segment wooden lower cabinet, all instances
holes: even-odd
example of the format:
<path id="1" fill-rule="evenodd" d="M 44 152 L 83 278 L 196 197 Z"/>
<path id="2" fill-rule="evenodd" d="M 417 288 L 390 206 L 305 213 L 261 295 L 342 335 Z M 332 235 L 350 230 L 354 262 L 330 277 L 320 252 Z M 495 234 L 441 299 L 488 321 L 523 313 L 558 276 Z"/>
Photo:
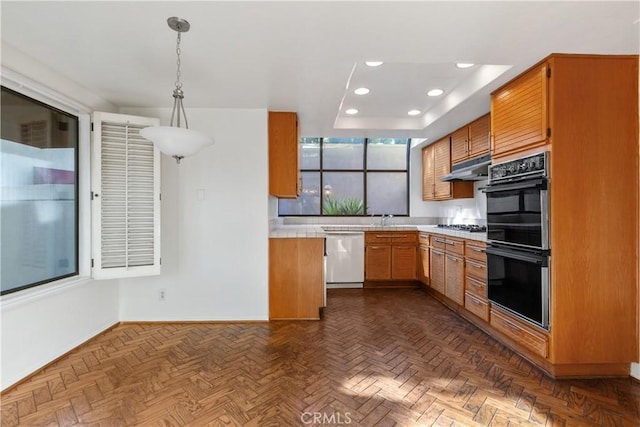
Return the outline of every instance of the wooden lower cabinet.
<path id="1" fill-rule="evenodd" d="M 465 309 L 472 313 L 478 317 L 486 322 L 489 322 L 490 312 L 489 303 L 485 299 L 481 298 L 474 294 L 467 291 L 465 294 L 465 299 L 464 303 Z"/>
<path id="2" fill-rule="evenodd" d="M 413 281 L 417 279 L 417 261 L 418 257 L 416 244 L 417 242 L 417 232 L 413 231 L 392 232 L 383 231 L 365 232 L 365 281 Z"/>
<path id="3" fill-rule="evenodd" d="M 365 255 L 365 280 L 387 280 L 391 279 L 391 245 L 373 245 L 371 246 L 366 246 Z"/>
<path id="4" fill-rule="evenodd" d="M 453 238 L 446 236 L 435 235 L 431 236 L 430 265 L 431 269 L 430 273 L 431 287 L 438 292 L 453 301 L 459 305 L 464 305 L 464 259 L 462 254 L 464 254 L 464 240 Z"/>
<path id="5" fill-rule="evenodd" d="M 449 254 L 445 254 L 445 296 L 460 305 L 464 305 L 464 259 L 460 256 Z"/>
<path id="6" fill-rule="evenodd" d="M 487 289 L 486 245 L 485 243 L 474 241 L 467 241 L 465 247 L 465 300 L 464 305 L 467 310 L 484 321 L 489 323 L 490 315 L 490 305 L 488 300 Z"/>
<path id="7" fill-rule="evenodd" d="M 541 331 L 507 312 L 496 307 L 491 307 L 491 319 L 490 324 L 500 332 L 535 354 L 544 358 L 548 357 L 549 349 L 549 342 L 548 333 Z"/>
<path id="8" fill-rule="evenodd" d="M 430 253 L 430 276 L 431 280 L 430 287 L 434 290 L 438 292 L 443 295 L 445 294 L 445 283 L 446 279 L 445 274 L 445 256 L 444 252 L 439 250 L 435 248 L 431 248 Z"/>
<path id="9" fill-rule="evenodd" d="M 269 318 L 273 320 L 278 319 L 320 319 L 320 309 L 324 304 L 324 238 L 269 238 Z"/>
<path id="10" fill-rule="evenodd" d="M 391 247 L 391 278 L 401 280 L 416 280 L 416 261 L 417 257 L 415 244 L 414 246 L 397 246 L 395 245 Z"/>
<path id="11" fill-rule="evenodd" d="M 420 245 L 418 249 L 418 263 L 417 267 L 418 271 L 418 279 L 423 285 L 428 286 L 430 285 L 430 251 L 428 246 Z"/>

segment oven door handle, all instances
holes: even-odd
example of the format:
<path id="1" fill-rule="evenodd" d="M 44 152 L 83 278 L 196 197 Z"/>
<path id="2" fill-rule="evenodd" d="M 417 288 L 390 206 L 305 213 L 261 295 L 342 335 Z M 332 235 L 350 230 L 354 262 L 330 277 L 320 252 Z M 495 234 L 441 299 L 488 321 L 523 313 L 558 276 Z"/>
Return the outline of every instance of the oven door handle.
<path id="1" fill-rule="evenodd" d="M 521 251 L 499 248 L 489 246 L 486 249 L 486 253 L 489 254 L 523 261 L 537 264 L 543 267 L 547 267 L 548 265 L 547 257 L 545 256 L 535 254 L 531 254 Z"/>
<path id="2" fill-rule="evenodd" d="M 520 182 L 500 184 L 496 184 L 482 188 L 482 192 L 488 193 L 502 191 L 516 190 L 532 188 L 540 188 L 543 190 L 547 190 L 547 185 L 548 181 L 541 179 L 537 179 L 535 180 L 528 180 Z"/>

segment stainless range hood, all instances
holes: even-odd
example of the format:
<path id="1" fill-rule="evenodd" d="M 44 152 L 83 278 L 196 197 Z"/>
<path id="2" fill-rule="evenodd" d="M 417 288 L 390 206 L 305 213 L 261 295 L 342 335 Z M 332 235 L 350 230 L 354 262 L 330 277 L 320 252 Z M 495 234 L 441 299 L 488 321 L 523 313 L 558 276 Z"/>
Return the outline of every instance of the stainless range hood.
<path id="1" fill-rule="evenodd" d="M 451 173 L 440 178 L 443 181 L 451 182 L 456 181 L 478 181 L 487 179 L 488 175 L 488 167 L 491 162 L 491 155 L 486 155 L 454 165 Z"/>

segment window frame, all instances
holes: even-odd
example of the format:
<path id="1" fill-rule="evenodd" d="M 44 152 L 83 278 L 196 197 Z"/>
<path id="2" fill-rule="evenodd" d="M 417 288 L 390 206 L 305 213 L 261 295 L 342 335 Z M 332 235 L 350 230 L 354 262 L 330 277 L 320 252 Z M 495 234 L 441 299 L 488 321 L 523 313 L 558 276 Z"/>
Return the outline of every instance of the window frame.
<path id="1" fill-rule="evenodd" d="M 90 108 L 12 70 L 1 67 L 2 78 L 1 85 L 6 88 L 18 94 L 32 99 L 49 107 L 74 116 L 78 118 L 78 143 L 76 155 L 76 245 L 77 257 L 75 273 L 50 280 L 4 292 L 0 296 L 2 302 L 17 301 L 56 291 L 63 287 L 72 286 L 90 279 L 91 270 L 90 263 L 91 238 L 90 173 Z"/>
<path id="2" fill-rule="evenodd" d="M 319 174 L 320 202 L 320 214 L 281 214 L 280 209 L 280 198 L 278 202 L 278 217 L 357 217 L 380 216 L 384 214 L 367 214 L 367 175 L 370 173 L 374 174 L 381 173 L 406 173 L 406 214 L 394 214 L 394 216 L 401 217 L 408 217 L 410 214 L 410 166 L 411 138 L 396 138 L 398 139 L 407 139 L 405 158 L 406 169 L 369 169 L 367 159 L 369 143 L 370 140 L 375 140 L 381 138 L 353 138 L 356 139 L 363 139 L 363 169 L 323 169 L 324 160 L 323 151 L 324 140 L 332 137 L 301 137 L 299 143 L 300 145 L 304 138 L 317 138 L 320 140 L 319 153 L 319 169 L 305 169 L 301 167 L 300 173 L 308 172 Z M 361 173 L 363 181 L 363 201 L 365 208 L 365 212 L 361 215 L 328 215 L 323 213 L 323 203 L 324 199 L 322 193 L 324 186 L 324 172 L 333 173 Z"/>

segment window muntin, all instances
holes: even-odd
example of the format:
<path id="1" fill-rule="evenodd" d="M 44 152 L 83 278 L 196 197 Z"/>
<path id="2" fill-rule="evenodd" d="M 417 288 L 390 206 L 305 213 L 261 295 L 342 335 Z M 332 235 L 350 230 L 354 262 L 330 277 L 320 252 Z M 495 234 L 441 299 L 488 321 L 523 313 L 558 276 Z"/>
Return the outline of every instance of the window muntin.
<path id="1" fill-rule="evenodd" d="M 408 215 L 408 149 L 410 140 L 401 138 L 332 138 L 304 137 L 300 139 L 301 149 L 301 172 L 303 185 L 301 195 L 296 199 L 279 199 L 278 206 L 280 216 L 327 216 L 344 215 L 351 216 L 391 214 L 398 215 Z"/>
<path id="2" fill-rule="evenodd" d="M 0 232 L 2 248 L 0 252 L 0 291 L 2 295 L 78 274 L 78 165 L 79 123 L 78 117 L 71 115 L 6 88 L 2 87 L 1 91 L 0 190 Z"/>

